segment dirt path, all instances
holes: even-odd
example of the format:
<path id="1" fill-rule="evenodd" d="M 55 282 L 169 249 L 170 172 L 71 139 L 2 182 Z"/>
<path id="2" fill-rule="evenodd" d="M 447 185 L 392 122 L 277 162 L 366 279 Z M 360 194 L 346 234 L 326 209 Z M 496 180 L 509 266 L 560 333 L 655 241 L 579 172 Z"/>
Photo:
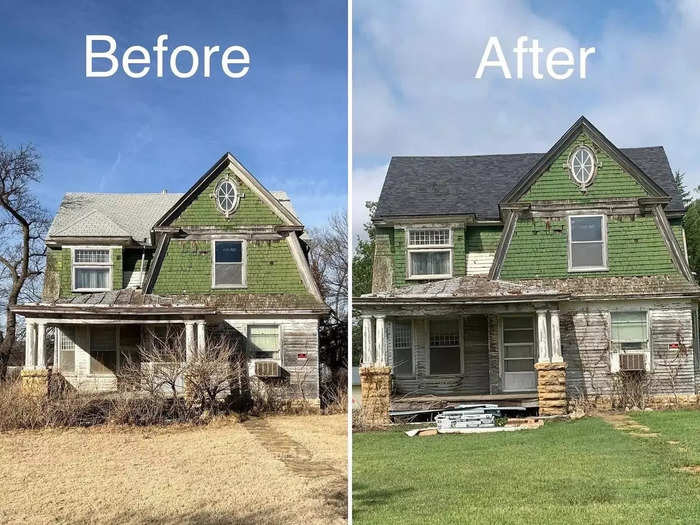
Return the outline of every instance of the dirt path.
<path id="1" fill-rule="evenodd" d="M 343 518 L 347 517 L 347 480 L 342 472 L 326 462 L 315 459 L 309 449 L 283 432 L 276 429 L 266 420 L 262 418 L 252 418 L 242 423 L 246 429 L 267 451 L 284 464 L 289 471 L 303 478 L 311 480 L 327 477 L 330 490 L 330 494 L 326 496 L 326 502 L 337 510 L 338 516 Z"/>
<path id="2" fill-rule="evenodd" d="M 610 424 L 617 430 L 625 432 L 631 436 L 645 438 L 658 438 L 660 434 L 651 432 L 649 428 L 637 422 L 625 414 L 607 414 L 602 416 L 602 419 Z"/>

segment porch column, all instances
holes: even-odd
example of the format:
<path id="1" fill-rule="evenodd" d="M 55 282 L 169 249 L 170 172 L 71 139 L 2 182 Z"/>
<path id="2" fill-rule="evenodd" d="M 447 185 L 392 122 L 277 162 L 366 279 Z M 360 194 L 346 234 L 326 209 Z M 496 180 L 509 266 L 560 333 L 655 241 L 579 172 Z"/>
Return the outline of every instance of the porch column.
<path id="1" fill-rule="evenodd" d="M 185 321 L 186 333 L 186 361 L 190 361 L 194 358 L 195 354 L 195 321 Z"/>
<path id="2" fill-rule="evenodd" d="M 538 363 L 550 362 L 549 356 L 548 345 L 547 315 L 547 310 L 537 310 L 538 338 Z"/>
<path id="3" fill-rule="evenodd" d="M 206 348 L 206 323 L 203 321 L 197 321 L 197 351 L 200 357 L 203 356 Z"/>
<path id="4" fill-rule="evenodd" d="M 25 325 L 25 360 L 24 369 L 34 369 L 35 365 L 34 354 L 35 356 L 35 335 L 36 325 L 34 321 L 26 320 Z"/>
<path id="5" fill-rule="evenodd" d="M 366 367 L 374 365 L 374 355 L 372 325 L 372 317 L 368 315 L 362 315 L 363 327 L 363 343 L 362 366 Z"/>
<path id="6" fill-rule="evenodd" d="M 559 312 L 558 310 L 552 310 L 550 313 L 550 324 L 551 346 L 552 353 L 551 358 L 551 362 L 563 362 L 563 357 L 561 351 L 560 331 Z"/>
<path id="7" fill-rule="evenodd" d="M 36 346 L 37 358 L 36 363 L 37 369 L 46 369 L 46 324 L 43 322 L 39 322 L 37 326 L 37 341 Z"/>
<path id="8" fill-rule="evenodd" d="M 386 352 L 385 329 L 385 315 L 379 315 L 375 317 L 376 330 L 375 351 L 375 366 L 386 366 L 387 360 Z"/>

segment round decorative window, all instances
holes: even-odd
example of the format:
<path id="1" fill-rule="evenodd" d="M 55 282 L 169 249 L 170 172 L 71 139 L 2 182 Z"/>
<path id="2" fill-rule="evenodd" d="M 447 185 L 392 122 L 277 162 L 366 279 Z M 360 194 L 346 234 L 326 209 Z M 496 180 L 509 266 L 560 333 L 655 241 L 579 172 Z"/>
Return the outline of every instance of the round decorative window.
<path id="1" fill-rule="evenodd" d="M 239 200 L 239 194 L 235 184 L 230 179 L 222 179 L 217 186 L 215 192 L 215 198 L 218 209 L 227 216 L 231 214 L 237 207 Z"/>
<path id="2" fill-rule="evenodd" d="M 595 175 L 596 167 L 596 161 L 594 153 L 588 147 L 579 147 L 573 151 L 569 159 L 569 167 L 572 177 L 577 184 L 584 188 L 589 184 Z"/>

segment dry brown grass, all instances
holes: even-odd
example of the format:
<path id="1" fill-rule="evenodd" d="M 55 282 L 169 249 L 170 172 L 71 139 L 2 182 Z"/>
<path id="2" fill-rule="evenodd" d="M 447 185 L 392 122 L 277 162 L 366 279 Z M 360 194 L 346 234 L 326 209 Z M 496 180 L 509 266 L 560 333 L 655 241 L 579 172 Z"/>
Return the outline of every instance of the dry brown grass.
<path id="1" fill-rule="evenodd" d="M 105 426 L 82 429 L 0 432 L 0 523 L 86 522 L 91 523 L 343 523 L 335 507 L 326 501 L 328 487 L 327 478 L 306 479 L 291 472 L 233 418 L 219 418 L 207 427 L 179 426 L 137 428 Z M 289 435 L 341 472 L 346 472 L 346 416 L 273 416 L 267 419 L 274 428 Z"/>

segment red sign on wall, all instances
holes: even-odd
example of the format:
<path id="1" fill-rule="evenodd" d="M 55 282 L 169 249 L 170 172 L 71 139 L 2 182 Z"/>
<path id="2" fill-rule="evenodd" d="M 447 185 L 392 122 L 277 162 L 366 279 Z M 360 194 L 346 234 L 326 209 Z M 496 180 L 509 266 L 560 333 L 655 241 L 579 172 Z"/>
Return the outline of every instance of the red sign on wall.
<path id="1" fill-rule="evenodd" d="M 679 343 L 670 343 L 669 346 L 669 350 L 678 350 L 679 348 Z"/>
<path id="2" fill-rule="evenodd" d="M 307 358 L 307 354 L 305 353 L 298 353 L 297 356 L 298 359 L 305 359 Z"/>

